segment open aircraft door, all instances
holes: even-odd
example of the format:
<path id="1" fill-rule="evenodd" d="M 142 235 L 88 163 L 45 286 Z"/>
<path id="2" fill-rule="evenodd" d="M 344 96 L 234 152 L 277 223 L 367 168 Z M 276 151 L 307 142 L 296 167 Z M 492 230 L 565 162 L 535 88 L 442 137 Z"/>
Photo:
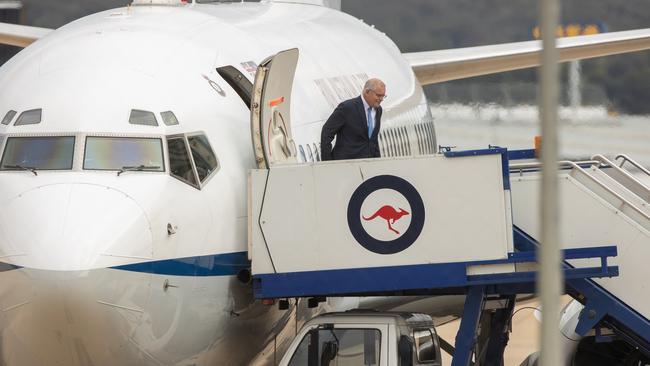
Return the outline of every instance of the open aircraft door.
<path id="1" fill-rule="evenodd" d="M 290 113 L 292 87 L 299 54 L 298 49 L 288 49 L 266 59 L 258 66 L 254 84 L 251 105 L 251 127 L 253 147 L 258 168 L 265 169 L 277 164 L 289 162 L 297 162 L 296 147 L 292 137 Z"/>

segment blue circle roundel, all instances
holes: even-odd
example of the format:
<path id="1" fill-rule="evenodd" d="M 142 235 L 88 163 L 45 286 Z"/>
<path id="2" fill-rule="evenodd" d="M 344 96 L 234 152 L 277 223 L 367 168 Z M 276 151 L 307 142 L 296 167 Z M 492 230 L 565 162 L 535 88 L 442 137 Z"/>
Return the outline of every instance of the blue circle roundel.
<path id="1" fill-rule="evenodd" d="M 402 178 L 390 175 L 382 175 L 370 178 L 361 184 L 352 195 L 349 202 L 347 212 L 347 219 L 349 228 L 356 241 L 369 251 L 380 254 L 394 254 L 405 250 L 415 242 L 421 233 L 424 225 L 425 217 L 425 208 L 421 197 L 413 185 Z M 376 191 L 385 189 L 391 190 L 404 197 L 410 207 L 410 212 L 401 207 L 397 207 L 387 204 L 375 203 L 369 216 L 364 216 L 361 211 L 367 198 Z M 385 229 L 396 234 L 396 239 L 380 240 L 370 235 L 361 220 L 368 221 L 379 220 Z M 404 232 L 400 233 L 394 226 L 398 221 L 410 215 L 410 223 Z"/>

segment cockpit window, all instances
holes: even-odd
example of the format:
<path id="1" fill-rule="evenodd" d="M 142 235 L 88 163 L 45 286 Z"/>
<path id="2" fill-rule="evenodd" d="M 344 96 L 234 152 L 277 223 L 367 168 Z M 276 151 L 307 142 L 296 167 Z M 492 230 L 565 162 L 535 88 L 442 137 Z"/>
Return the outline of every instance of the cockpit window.
<path id="1" fill-rule="evenodd" d="M 165 170 L 164 165 L 162 140 L 158 138 L 107 137 L 89 137 L 86 138 L 86 143 L 83 168 L 87 170 L 114 170 L 121 171 L 125 170 L 162 172 Z"/>
<path id="2" fill-rule="evenodd" d="M 181 136 L 182 137 L 171 137 L 167 139 L 167 142 L 169 154 L 171 175 L 180 180 L 193 186 L 198 188 L 197 180 L 194 172 L 187 147 L 185 142 L 185 138 Z"/>
<path id="3" fill-rule="evenodd" d="M 164 112 L 161 112 L 161 116 L 165 125 L 170 126 L 175 125 L 179 125 L 179 121 L 175 115 L 172 111 L 168 111 Z"/>
<path id="4" fill-rule="evenodd" d="M 3 156 L 0 165 L 0 170 L 72 170 L 75 138 L 71 136 L 65 136 L 63 137 L 9 137 L 6 143 Z"/>
<path id="5" fill-rule="evenodd" d="M 8 125 L 13 119 L 17 113 L 16 111 L 12 110 L 10 110 L 3 118 L 1 123 L 4 125 Z"/>
<path id="6" fill-rule="evenodd" d="M 16 121 L 14 125 L 15 126 L 27 125 L 38 124 L 41 122 L 42 116 L 42 109 L 35 109 L 22 112 Z"/>
<path id="7" fill-rule="evenodd" d="M 154 113 L 152 112 L 134 109 L 130 112 L 129 123 L 132 124 L 139 125 L 154 126 L 158 126 L 158 123 Z"/>
<path id="8" fill-rule="evenodd" d="M 218 165 L 217 159 L 206 136 L 204 135 L 196 135 L 194 136 L 189 136 L 188 140 L 199 179 L 202 183 L 213 172 L 217 169 Z"/>

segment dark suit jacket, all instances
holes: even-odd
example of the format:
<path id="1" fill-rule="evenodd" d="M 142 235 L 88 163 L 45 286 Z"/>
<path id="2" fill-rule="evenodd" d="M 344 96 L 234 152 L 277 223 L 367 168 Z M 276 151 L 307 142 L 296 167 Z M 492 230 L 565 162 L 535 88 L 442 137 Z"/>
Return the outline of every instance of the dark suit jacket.
<path id="1" fill-rule="evenodd" d="M 340 103 L 323 126 L 321 134 L 321 154 L 322 160 L 336 160 L 380 157 L 380 151 L 378 143 L 378 136 L 381 124 L 382 109 L 378 107 L 375 117 L 375 125 L 371 138 L 368 137 L 367 119 L 362 98 L 361 96 Z M 335 136 L 337 142 L 332 150 L 332 143 Z"/>

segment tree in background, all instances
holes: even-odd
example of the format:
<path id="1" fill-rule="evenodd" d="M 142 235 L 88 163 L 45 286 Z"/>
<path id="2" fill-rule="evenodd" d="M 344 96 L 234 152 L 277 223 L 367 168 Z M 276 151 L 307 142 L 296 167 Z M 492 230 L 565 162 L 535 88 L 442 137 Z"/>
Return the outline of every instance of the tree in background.
<path id="1" fill-rule="evenodd" d="M 537 23 L 537 0 L 522 0 L 518 1 L 504 0 L 412 0 L 390 1 L 362 0 L 342 0 L 343 10 L 374 25 L 394 40 L 403 52 L 410 52 L 532 40 L 532 30 Z M 583 83 L 595 84 L 603 88 L 613 108 L 623 113 L 638 114 L 650 114 L 650 104 L 645 100 L 650 93 L 650 50 L 634 54 L 583 61 Z M 647 0 L 627 0 L 623 2 L 614 0 L 593 1 L 589 0 L 564 0 L 562 4 L 562 17 L 565 24 L 576 23 L 581 24 L 606 23 L 610 31 L 617 31 L 650 27 L 650 14 Z M 537 70 L 522 70 L 450 82 L 445 84 L 465 86 L 490 83 L 497 93 L 502 83 L 535 83 L 537 78 Z M 427 87 L 428 90 L 438 90 L 445 85 Z"/>

